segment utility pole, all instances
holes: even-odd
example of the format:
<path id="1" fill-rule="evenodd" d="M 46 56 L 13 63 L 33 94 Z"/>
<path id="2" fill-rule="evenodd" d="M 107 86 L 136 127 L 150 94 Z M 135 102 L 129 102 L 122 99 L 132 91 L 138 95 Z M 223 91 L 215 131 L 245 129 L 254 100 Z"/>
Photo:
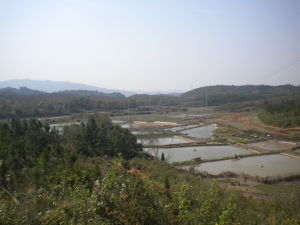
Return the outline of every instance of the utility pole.
<path id="1" fill-rule="evenodd" d="M 129 98 L 128 100 L 128 123 L 129 121 Z"/>
<path id="2" fill-rule="evenodd" d="M 207 85 L 205 91 L 206 89 L 206 110 L 207 108 Z"/>

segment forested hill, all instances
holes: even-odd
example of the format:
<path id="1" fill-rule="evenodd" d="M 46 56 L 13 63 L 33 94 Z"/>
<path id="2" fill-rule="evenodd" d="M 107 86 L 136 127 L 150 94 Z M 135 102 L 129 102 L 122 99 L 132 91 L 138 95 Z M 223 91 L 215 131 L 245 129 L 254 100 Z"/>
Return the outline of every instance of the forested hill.
<path id="1" fill-rule="evenodd" d="M 8 87 L 6 88 L 1 88 L 0 91 L 0 95 L 10 96 L 13 95 L 27 95 L 27 96 L 31 95 L 46 94 L 46 93 L 41 91 L 35 90 L 30 89 L 26 87 L 20 87 L 19 89 L 15 88 Z"/>
<path id="2" fill-rule="evenodd" d="M 104 110 L 121 109 L 125 109 L 127 106 L 127 101 L 125 96 L 119 93 L 103 93 L 95 91 L 76 90 L 51 93 L 46 93 L 27 89 L 24 93 L 21 89 L 5 88 L 0 90 L 0 118 L 8 118 L 12 116 L 25 117 L 48 116 L 64 115 L 67 114 L 88 111 Z"/>
<path id="3" fill-rule="evenodd" d="M 80 90 L 68 90 L 66 91 L 62 91 L 53 93 L 53 95 L 61 95 L 59 94 L 65 95 L 82 96 L 101 96 L 112 97 L 123 98 L 124 100 L 125 96 L 123 94 L 115 92 L 111 93 L 105 93 L 96 91 Z"/>
<path id="4" fill-rule="evenodd" d="M 285 96 L 292 95 L 300 92 L 300 86 L 286 85 L 277 86 L 261 85 L 244 85 L 240 86 L 226 85 L 217 85 L 215 86 L 210 86 L 194 89 L 185 93 L 180 96 L 181 100 L 187 104 L 191 105 L 204 106 L 206 99 L 206 92 L 207 94 L 207 100 L 209 105 L 220 105 L 226 103 L 230 103 L 247 101 L 254 100 L 264 99 L 272 97 Z"/>
<path id="5" fill-rule="evenodd" d="M 53 95 L 55 96 L 60 95 L 81 96 L 109 96 L 113 97 L 126 98 L 123 94 L 115 92 L 111 93 L 105 93 L 97 91 L 81 90 L 68 90 L 51 93 L 35 90 L 25 87 L 15 88 L 8 87 L 4 88 L 0 88 L 0 96 L 17 96 L 15 95 L 23 96 L 21 95 L 25 96 L 40 95 L 42 94 L 50 96 Z"/>
<path id="6" fill-rule="evenodd" d="M 0 118 L 8 118 L 12 116 L 26 117 L 55 116 L 90 111 L 96 111 L 123 110 L 128 108 L 128 106 L 132 109 L 140 107 L 139 109 L 146 106 L 205 106 L 207 92 L 207 100 L 208 106 L 216 106 L 231 103 L 238 103 L 256 100 L 267 100 L 276 97 L 291 97 L 295 95 L 300 95 L 300 86 L 285 85 L 279 86 L 256 85 L 230 86 L 218 85 L 198 88 L 177 96 L 163 95 L 143 95 L 139 94 L 126 97 L 119 93 L 102 93 L 97 91 L 79 90 L 71 90 L 51 93 L 47 93 L 24 88 L 17 89 L 13 88 L 8 88 L 0 89 Z"/>

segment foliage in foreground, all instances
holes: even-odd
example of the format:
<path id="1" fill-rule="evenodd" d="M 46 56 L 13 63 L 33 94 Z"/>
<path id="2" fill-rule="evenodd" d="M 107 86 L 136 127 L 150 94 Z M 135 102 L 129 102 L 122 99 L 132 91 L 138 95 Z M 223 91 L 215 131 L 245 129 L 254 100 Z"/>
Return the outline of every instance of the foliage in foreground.
<path id="1" fill-rule="evenodd" d="M 128 225 L 135 224 L 189 224 L 217 225 L 259 224 L 300 224 L 300 218 L 299 210 L 300 204 L 299 195 L 292 195 L 280 202 L 264 202 L 246 199 L 234 192 L 230 193 L 221 189 L 215 182 L 206 183 L 199 178 L 185 172 L 179 171 L 155 160 L 149 161 L 138 159 L 129 162 L 123 159 L 107 160 L 97 158 L 93 161 L 89 161 L 88 166 L 82 162 L 67 163 L 67 158 L 45 165 L 41 163 L 23 174 L 41 173 L 38 181 L 32 176 L 21 188 L 10 190 L 9 194 L 3 189 L 0 193 L 0 224 L 45 224 L 50 225 L 63 224 L 124 224 Z M 107 164 L 106 169 L 97 166 Z M 45 174 L 45 168 L 51 169 Z M 41 167 L 37 170 L 33 168 L 37 166 Z"/>
<path id="2" fill-rule="evenodd" d="M 236 192 L 223 191 L 215 182 L 207 182 L 187 172 L 180 171 L 163 162 L 156 160 L 144 160 L 140 158 L 135 158 L 128 160 L 123 158 L 132 158 L 139 149 L 134 140 L 126 131 L 104 119 L 99 121 L 91 119 L 88 124 L 70 128 L 62 136 L 36 121 L 26 122 L 13 121 L 10 125 L 1 125 L 0 148 L 1 163 L 0 168 L 1 187 L 0 192 L 0 224 L 27 224 L 44 224 L 48 225 L 65 224 L 122 224 L 126 225 L 137 224 L 198 224 L 202 225 L 275 224 L 300 224 L 300 193 L 289 196 L 284 200 L 267 202 L 246 199 Z"/>

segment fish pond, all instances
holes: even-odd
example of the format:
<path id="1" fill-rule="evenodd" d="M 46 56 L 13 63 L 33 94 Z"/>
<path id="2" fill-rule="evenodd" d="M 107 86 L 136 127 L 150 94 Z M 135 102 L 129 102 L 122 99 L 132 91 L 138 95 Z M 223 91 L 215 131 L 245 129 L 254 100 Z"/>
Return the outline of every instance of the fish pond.
<path id="1" fill-rule="evenodd" d="M 189 143 L 190 141 L 181 138 L 175 137 L 162 137 L 164 138 L 151 139 L 153 140 L 147 139 L 138 139 L 138 143 L 142 143 L 144 145 L 165 145 L 176 144 L 185 143 Z"/>
<path id="2" fill-rule="evenodd" d="M 193 128 L 198 127 L 199 127 L 199 124 L 192 124 L 188 125 L 184 125 L 167 128 L 164 128 L 165 131 L 179 132 L 179 131 Z"/>
<path id="3" fill-rule="evenodd" d="M 203 126 L 190 129 L 180 132 L 191 137 L 198 138 L 208 138 L 212 136 L 213 134 L 213 132 L 216 128 L 216 126 L 212 125 L 205 125 L 207 126 Z"/>
<path id="4" fill-rule="evenodd" d="M 172 115 L 169 117 L 178 118 L 183 118 L 192 117 L 190 118 L 197 117 L 207 117 L 210 115 L 206 113 L 204 114 L 186 114 Z"/>
<path id="5" fill-rule="evenodd" d="M 50 129 L 55 129 L 60 132 L 63 132 L 64 127 L 74 125 L 79 125 L 83 122 L 71 122 L 67 123 L 59 123 L 51 124 L 49 125 Z"/>
<path id="6" fill-rule="evenodd" d="M 198 146 L 196 147 L 189 147 L 167 148 L 158 148 L 157 155 L 157 157 L 161 157 L 162 153 L 164 153 L 165 159 L 169 162 L 175 162 L 191 160 L 196 158 L 201 157 L 201 159 L 219 159 L 225 157 L 232 156 L 236 154 L 238 155 L 245 154 L 250 154 L 253 152 L 251 151 L 233 146 Z M 150 154 L 155 155 L 156 153 L 156 148 L 144 148 L 144 151 L 149 153 Z"/>
<path id="7" fill-rule="evenodd" d="M 128 128 L 126 129 L 130 128 L 130 123 L 123 123 L 119 125 L 123 128 Z"/>
<path id="8" fill-rule="evenodd" d="M 197 171 L 205 171 L 213 175 L 217 175 L 223 172 L 229 171 L 236 173 L 243 173 L 248 174 L 252 176 L 257 176 L 264 177 L 268 176 L 272 177 L 283 176 L 295 175 L 300 174 L 300 159 L 298 158 L 288 156 L 279 154 L 269 155 L 257 156 L 242 158 L 238 160 L 224 160 L 220 161 L 210 162 L 203 163 L 198 166 L 194 167 Z M 182 168 L 188 169 L 188 167 L 184 167 Z"/>
<path id="9" fill-rule="evenodd" d="M 300 148 L 298 149 L 297 149 L 294 151 L 300 153 Z"/>
<path id="10" fill-rule="evenodd" d="M 127 123 L 125 122 L 127 121 L 117 120 L 113 119 L 112 122 L 112 123 L 117 124 Z"/>

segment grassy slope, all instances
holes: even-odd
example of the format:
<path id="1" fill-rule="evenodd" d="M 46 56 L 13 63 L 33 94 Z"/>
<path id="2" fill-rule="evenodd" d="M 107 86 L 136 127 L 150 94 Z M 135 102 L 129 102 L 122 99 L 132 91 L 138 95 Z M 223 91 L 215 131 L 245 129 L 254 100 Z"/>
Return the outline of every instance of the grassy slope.
<path id="1" fill-rule="evenodd" d="M 299 189 L 299 185 L 294 184 L 290 183 L 278 183 L 274 184 L 263 184 L 256 186 L 256 188 L 264 192 L 274 194 L 285 194 L 293 192 L 297 190 L 298 187 Z"/>

